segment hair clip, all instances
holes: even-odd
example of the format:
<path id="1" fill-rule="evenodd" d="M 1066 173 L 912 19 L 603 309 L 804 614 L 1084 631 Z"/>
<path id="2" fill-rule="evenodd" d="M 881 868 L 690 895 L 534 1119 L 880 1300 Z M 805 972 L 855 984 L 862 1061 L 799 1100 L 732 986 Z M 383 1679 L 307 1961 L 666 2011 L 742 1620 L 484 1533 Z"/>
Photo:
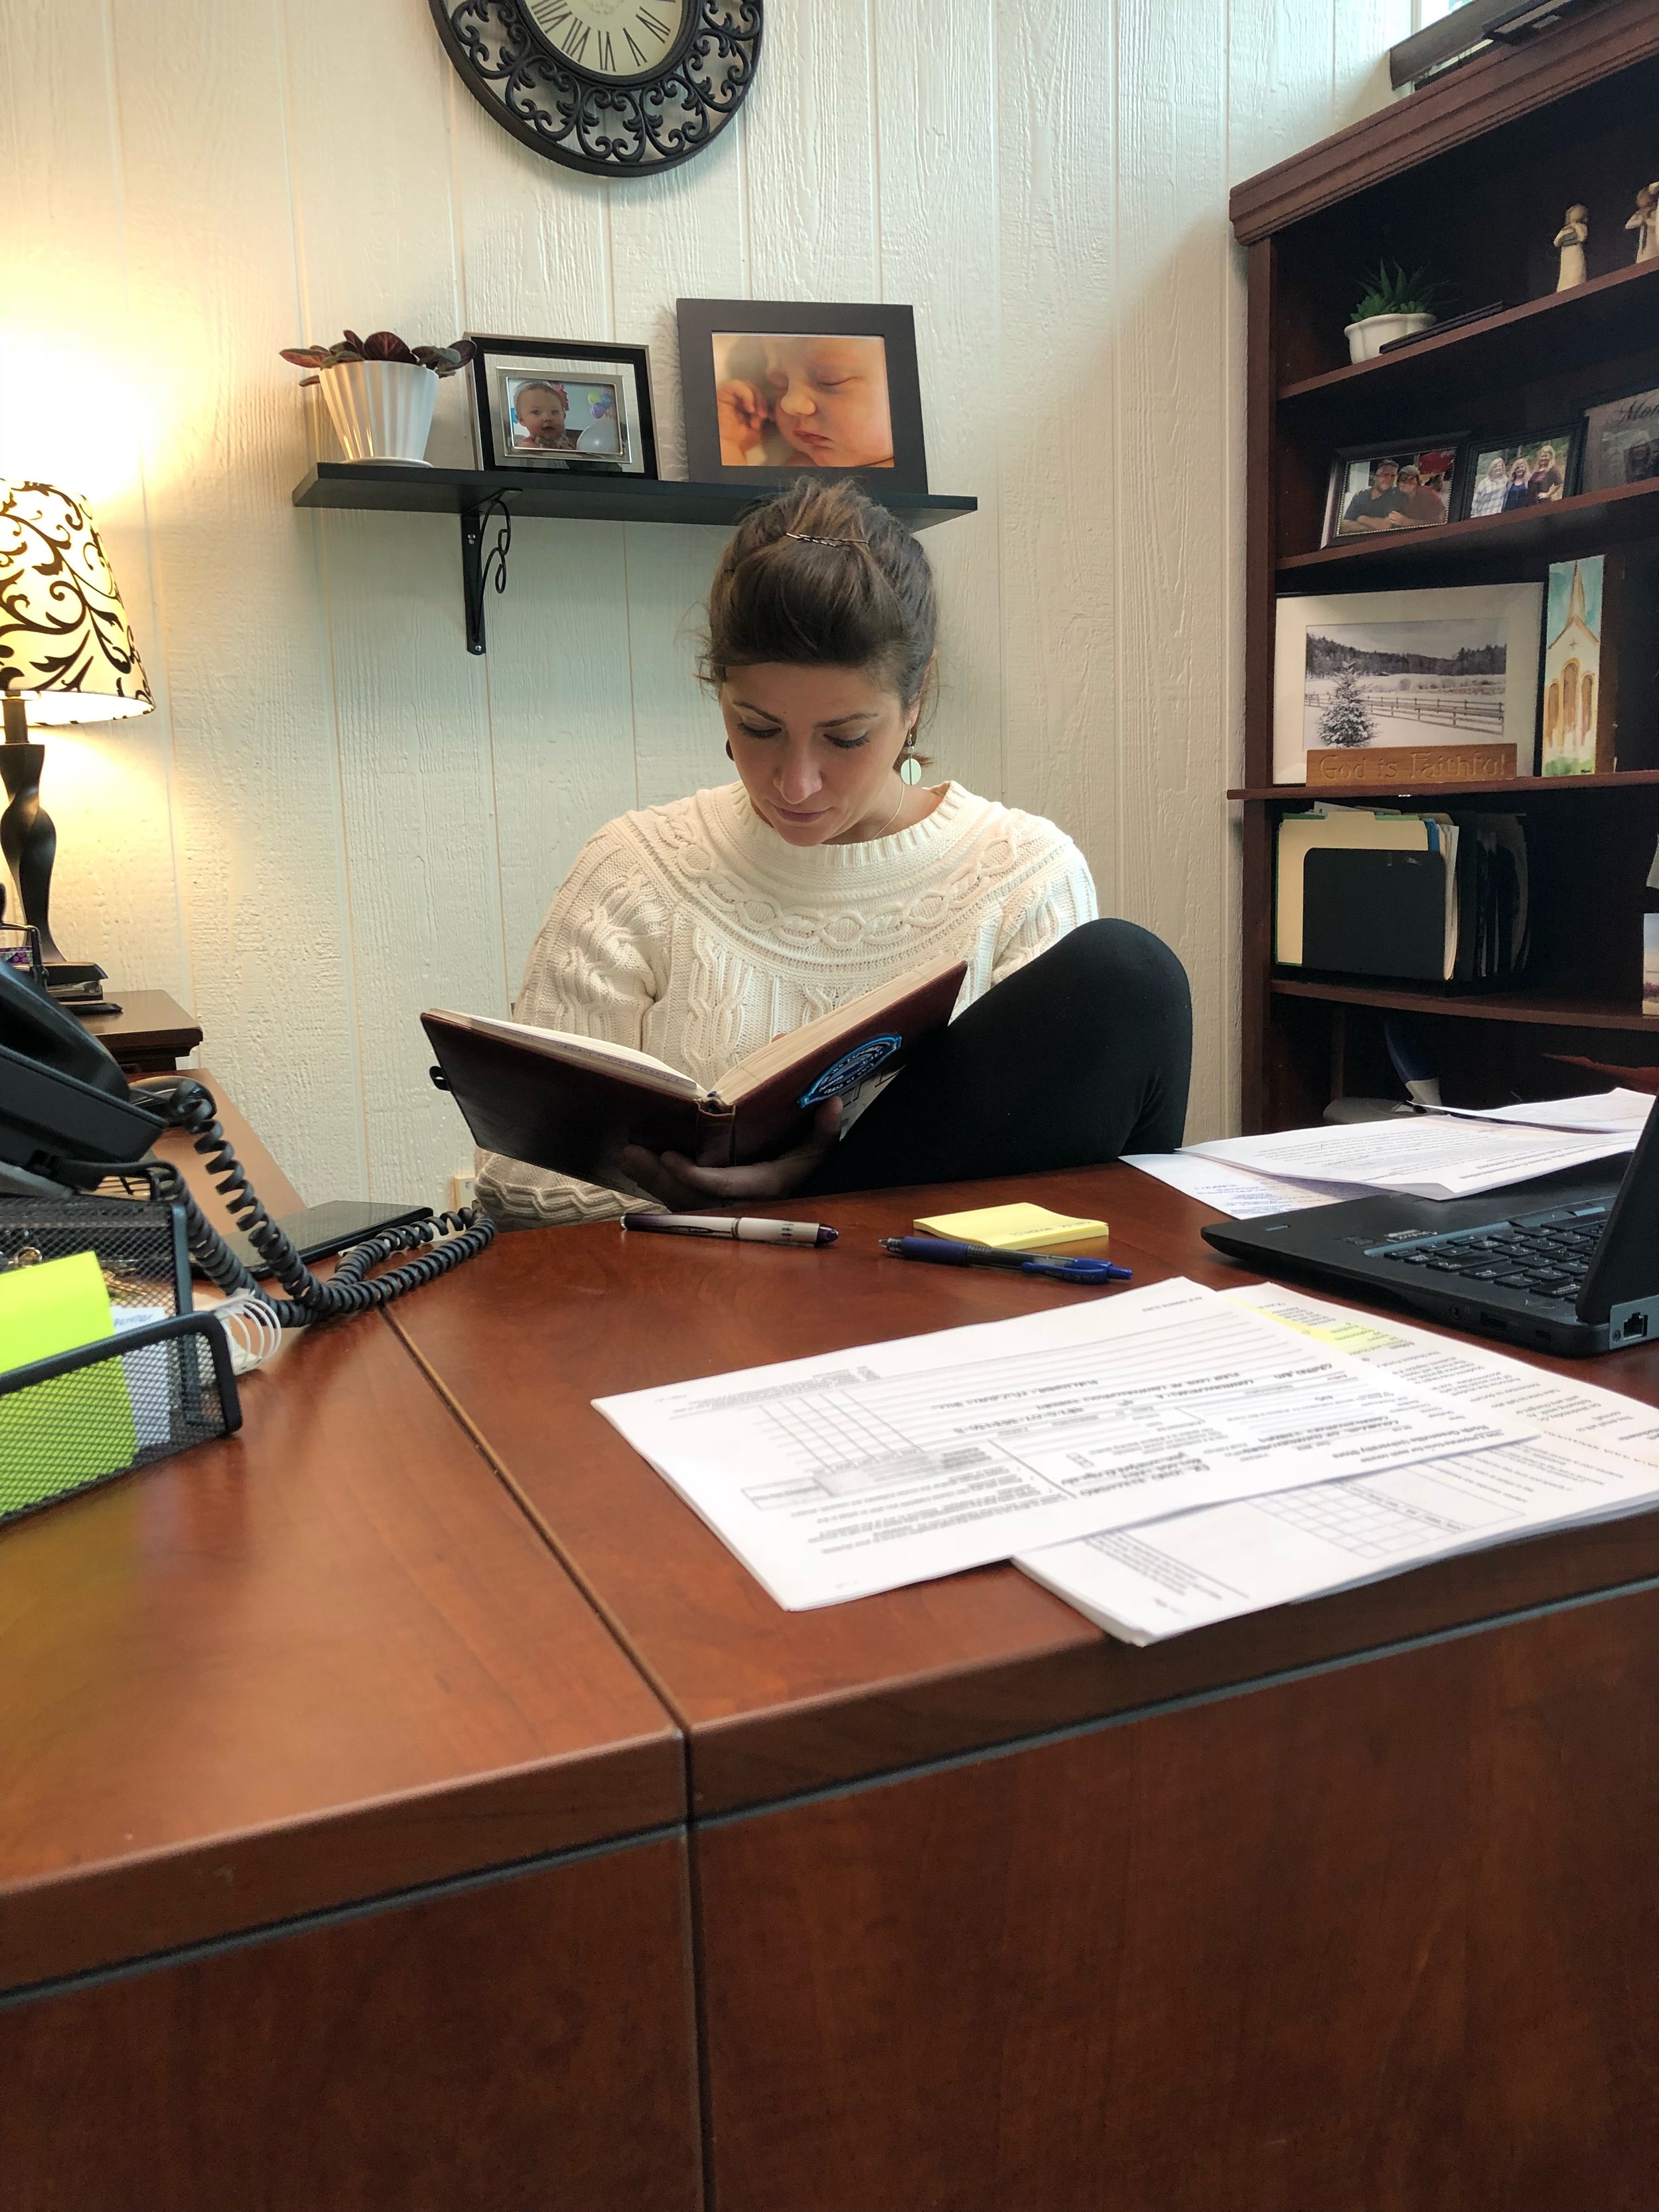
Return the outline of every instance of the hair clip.
<path id="1" fill-rule="evenodd" d="M 857 545 L 863 541 L 851 538 L 819 536 L 786 530 L 783 535 L 797 541 L 823 545 L 847 546 Z"/>

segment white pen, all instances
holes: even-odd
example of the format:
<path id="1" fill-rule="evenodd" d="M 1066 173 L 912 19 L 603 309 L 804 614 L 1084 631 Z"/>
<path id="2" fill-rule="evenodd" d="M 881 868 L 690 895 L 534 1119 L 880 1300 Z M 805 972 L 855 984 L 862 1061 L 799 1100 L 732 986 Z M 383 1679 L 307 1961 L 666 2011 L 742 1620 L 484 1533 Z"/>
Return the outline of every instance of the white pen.
<path id="1" fill-rule="evenodd" d="M 813 1223 L 760 1218 L 708 1216 L 636 1211 L 623 1215 L 623 1228 L 687 1236 L 802 1246 L 821 1246 L 836 1241 L 838 1232 L 834 1228 Z"/>

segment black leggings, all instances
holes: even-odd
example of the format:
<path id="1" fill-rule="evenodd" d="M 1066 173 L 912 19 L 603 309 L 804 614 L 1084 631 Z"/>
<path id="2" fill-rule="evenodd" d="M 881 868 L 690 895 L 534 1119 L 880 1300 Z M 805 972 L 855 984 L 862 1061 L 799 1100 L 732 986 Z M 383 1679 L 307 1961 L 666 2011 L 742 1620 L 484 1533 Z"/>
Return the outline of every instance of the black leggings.
<path id="1" fill-rule="evenodd" d="M 1175 1150 L 1182 1139 L 1190 1070 L 1192 1011 L 1187 976 L 1178 959 L 1154 934 L 1121 920 L 1103 920 L 1080 926 L 978 1000 L 946 1029 L 929 1038 L 803 1188 L 805 1195 L 989 1178 L 1109 1162 L 1125 1152 Z"/>

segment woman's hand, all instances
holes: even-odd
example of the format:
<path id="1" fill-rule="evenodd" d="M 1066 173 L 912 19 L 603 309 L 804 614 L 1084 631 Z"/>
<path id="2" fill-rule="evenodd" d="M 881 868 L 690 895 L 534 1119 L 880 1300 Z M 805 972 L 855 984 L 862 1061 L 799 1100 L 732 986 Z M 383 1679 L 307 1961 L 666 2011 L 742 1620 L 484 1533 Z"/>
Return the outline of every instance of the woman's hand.
<path id="1" fill-rule="evenodd" d="M 727 1168 L 700 1167 L 674 1152 L 659 1155 L 641 1146 L 629 1146 L 622 1152 L 620 1164 L 629 1179 L 674 1211 L 696 1211 L 699 1198 L 723 1202 L 789 1196 L 803 1184 L 837 1142 L 843 1106 L 837 1097 L 818 1108 L 809 1138 L 773 1159 Z"/>
<path id="2" fill-rule="evenodd" d="M 771 419 L 770 410 L 758 388 L 746 380 L 733 379 L 718 387 L 717 402 L 721 461 L 723 465 L 748 465 L 763 453 L 763 434 Z"/>

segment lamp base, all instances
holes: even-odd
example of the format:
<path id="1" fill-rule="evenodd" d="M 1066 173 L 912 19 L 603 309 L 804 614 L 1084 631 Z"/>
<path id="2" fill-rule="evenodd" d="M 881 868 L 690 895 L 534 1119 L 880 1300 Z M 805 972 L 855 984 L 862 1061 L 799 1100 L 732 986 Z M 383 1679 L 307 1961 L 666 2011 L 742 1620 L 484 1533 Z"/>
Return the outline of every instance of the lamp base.
<path id="1" fill-rule="evenodd" d="M 20 740 L 13 732 L 23 721 L 22 702 L 9 696 L 5 702 L 5 741 L 0 744 L 0 779 L 10 800 L 0 819 L 0 852 L 14 879 L 21 903 L 24 921 L 39 931 L 41 957 L 46 963 L 61 962 L 64 957 L 52 937 L 48 918 L 51 881 L 56 848 L 55 826 L 40 804 L 39 787 L 46 758 L 44 745 Z"/>

